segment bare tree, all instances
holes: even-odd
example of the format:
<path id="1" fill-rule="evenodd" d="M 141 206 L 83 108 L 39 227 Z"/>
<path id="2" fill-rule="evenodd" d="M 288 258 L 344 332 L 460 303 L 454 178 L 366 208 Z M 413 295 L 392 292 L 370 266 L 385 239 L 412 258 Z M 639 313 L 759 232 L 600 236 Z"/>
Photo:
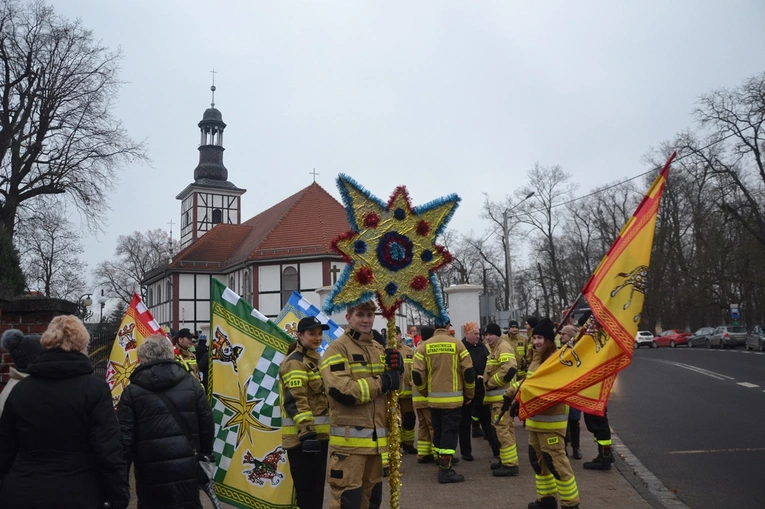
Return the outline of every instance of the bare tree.
<path id="1" fill-rule="evenodd" d="M 25 212 L 24 220 L 19 222 L 17 242 L 30 289 L 42 292 L 45 296 L 73 300 L 78 297 L 86 286 L 84 275 L 87 264 L 79 257 L 84 252 L 80 242 L 80 235 L 66 215 L 66 210 L 49 203 L 41 203 L 39 207 Z"/>
<path id="2" fill-rule="evenodd" d="M 96 269 L 95 274 L 98 285 L 107 288 L 110 294 L 129 304 L 134 292 L 139 292 L 141 283 L 150 271 L 165 266 L 169 263 L 172 253 L 178 251 L 179 245 L 177 240 L 170 240 L 168 233 L 161 229 L 156 229 L 142 233 L 137 231 L 128 236 L 119 236 L 115 252 L 116 260 L 101 262 Z"/>
<path id="3" fill-rule="evenodd" d="M 0 77 L 2 88 L 0 92 L 0 223 L 13 237 L 19 207 L 26 202 L 45 195 L 67 194 L 91 227 L 98 227 L 101 214 L 92 213 L 95 206 L 104 207 L 107 193 L 116 181 L 116 170 L 122 165 L 138 159 L 145 159 L 144 147 L 130 139 L 122 125 L 111 113 L 120 83 L 118 79 L 120 52 L 109 50 L 93 39 L 93 34 L 78 21 L 70 21 L 56 14 L 52 8 L 41 1 L 22 3 L 16 0 L 3 0 L 0 4 Z"/>
<path id="4" fill-rule="evenodd" d="M 520 222 L 527 224 L 540 234 L 544 241 L 542 250 L 546 255 L 550 263 L 549 268 L 558 293 L 558 297 L 563 306 L 569 305 L 568 295 L 560 266 L 559 249 L 556 238 L 556 231 L 563 218 L 566 209 L 558 208 L 579 185 L 569 183 L 570 175 L 564 172 L 560 166 L 543 167 L 537 162 L 534 166 L 528 173 L 528 184 L 517 192 L 517 197 L 522 198 L 534 192 L 530 200 L 521 206 L 521 212 L 518 216 Z"/>

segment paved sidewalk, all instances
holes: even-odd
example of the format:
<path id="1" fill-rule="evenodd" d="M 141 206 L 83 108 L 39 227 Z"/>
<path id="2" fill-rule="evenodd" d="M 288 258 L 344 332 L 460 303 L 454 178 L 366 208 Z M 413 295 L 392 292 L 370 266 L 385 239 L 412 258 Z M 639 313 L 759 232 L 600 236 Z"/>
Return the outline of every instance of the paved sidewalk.
<path id="1" fill-rule="evenodd" d="M 494 460 L 487 442 L 481 438 L 473 438 L 473 454 L 476 460 L 472 462 L 461 461 L 455 469 L 466 477 L 465 483 L 442 485 L 437 482 L 437 468 L 434 464 L 421 465 L 416 463 L 416 456 L 404 455 L 402 469 L 401 509 L 465 508 L 502 509 L 523 509 L 536 498 L 534 474 L 528 460 L 528 436 L 524 428 L 516 421 L 516 435 L 519 447 L 520 476 L 508 478 L 498 478 L 491 476 L 490 465 Z M 635 489 L 615 467 L 606 472 L 584 470 L 581 463 L 596 456 L 597 448 L 588 432 L 582 427 L 583 460 L 570 460 L 577 479 L 582 509 L 649 509 L 653 507 Z M 387 479 L 384 489 L 383 509 L 389 507 Z M 202 495 L 203 507 L 208 509 L 212 507 L 205 495 Z M 328 489 L 326 489 L 324 507 L 329 507 Z M 135 508 L 136 501 L 132 499 L 130 507 Z M 223 504 L 226 509 L 232 509 L 229 505 Z"/>

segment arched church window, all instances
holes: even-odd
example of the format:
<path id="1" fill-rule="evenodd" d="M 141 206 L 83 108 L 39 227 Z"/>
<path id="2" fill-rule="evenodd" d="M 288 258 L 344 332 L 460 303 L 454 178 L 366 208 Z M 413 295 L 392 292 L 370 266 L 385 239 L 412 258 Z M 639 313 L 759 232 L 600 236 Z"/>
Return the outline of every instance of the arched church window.
<path id="1" fill-rule="evenodd" d="M 150 308 L 153 304 L 153 299 L 152 301 L 153 295 L 153 293 L 151 288 L 149 288 L 147 292 L 147 304 Z"/>
<path id="2" fill-rule="evenodd" d="M 297 268 L 291 267 L 286 267 L 282 274 L 282 283 L 281 287 L 282 291 L 282 299 L 281 306 L 284 307 L 289 299 L 293 291 L 299 290 L 299 281 Z"/>
<path id="3" fill-rule="evenodd" d="M 214 225 L 222 222 L 222 211 L 219 209 L 214 209 L 212 212 L 212 222 Z"/>
<path id="4" fill-rule="evenodd" d="M 233 275 L 229 277 L 229 287 L 231 290 L 236 292 L 235 283 L 235 279 Z"/>
<path id="5" fill-rule="evenodd" d="M 168 280 L 166 283 L 166 300 L 170 301 L 171 299 L 171 282 Z"/>
<path id="6" fill-rule="evenodd" d="M 190 213 L 188 212 L 186 212 L 184 216 L 184 227 L 189 225 L 190 221 Z"/>
<path id="7" fill-rule="evenodd" d="M 157 287 L 157 303 L 161 303 L 162 301 L 162 290 L 161 285 Z"/>

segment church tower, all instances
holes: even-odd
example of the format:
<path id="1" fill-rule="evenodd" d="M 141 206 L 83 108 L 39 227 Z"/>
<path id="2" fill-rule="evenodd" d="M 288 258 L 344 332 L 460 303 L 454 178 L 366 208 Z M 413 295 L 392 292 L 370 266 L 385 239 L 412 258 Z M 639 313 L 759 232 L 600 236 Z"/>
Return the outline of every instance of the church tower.
<path id="1" fill-rule="evenodd" d="M 211 107 L 204 111 L 202 120 L 198 124 L 201 134 L 199 150 L 199 162 L 194 172 L 194 182 L 188 185 L 175 199 L 181 200 L 181 249 L 185 248 L 219 223 L 234 224 L 241 224 L 241 196 L 247 190 L 238 188 L 228 180 L 228 171 L 223 163 L 223 135 L 226 125 L 223 121 L 221 112 L 215 108 L 214 95 L 216 88 L 213 81 Z"/>

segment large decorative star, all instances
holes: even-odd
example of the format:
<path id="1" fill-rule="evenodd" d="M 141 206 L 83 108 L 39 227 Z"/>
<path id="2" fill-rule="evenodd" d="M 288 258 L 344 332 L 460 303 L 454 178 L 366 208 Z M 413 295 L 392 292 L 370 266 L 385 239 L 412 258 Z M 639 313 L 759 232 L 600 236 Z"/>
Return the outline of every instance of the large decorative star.
<path id="1" fill-rule="evenodd" d="M 398 307 L 405 301 L 419 308 L 432 318 L 443 320 L 447 317 L 435 271 L 451 261 L 452 257 L 448 251 L 435 243 L 436 237 L 442 232 L 458 205 L 460 198 L 453 194 L 418 207 L 412 207 L 406 188 L 402 186 L 396 188 L 387 204 L 374 196 L 349 177 L 340 174 L 337 181 L 352 230 L 335 239 L 332 244 L 348 264 L 338 280 L 324 306 L 326 312 L 337 312 L 346 307 L 376 298 L 386 319 L 393 317 Z"/>
<path id="2" fill-rule="evenodd" d="M 213 396 L 235 413 L 222 427 L 226 428 L 238 426 L 236 447 L 238 448 L 245 437 L 253 444 L 251 432 L 253 428 L 260 431 L 274 431 L 274 429 L 262 423 L 251 414 L 254 408 L 261 400 L 247 401 L 247 388 L 250 382 L 249 378 L 243 387 L 238 381 L 238 397 L 231 397 L 217 394 Z"/>
<path id="3" fill-rule="evenodd" d="M 129 383 L 130 376 L 134 370 L 139 361 L 131 362 L 129 353 L 125 356 L 125 361 L 121 364 L 117 363 L 114 361 L 110 361 L 111 367 L 113 370 L 109 381 L 111 382 L 112 390 L 113 391 L 119 388 L 123 390 Z"/>

